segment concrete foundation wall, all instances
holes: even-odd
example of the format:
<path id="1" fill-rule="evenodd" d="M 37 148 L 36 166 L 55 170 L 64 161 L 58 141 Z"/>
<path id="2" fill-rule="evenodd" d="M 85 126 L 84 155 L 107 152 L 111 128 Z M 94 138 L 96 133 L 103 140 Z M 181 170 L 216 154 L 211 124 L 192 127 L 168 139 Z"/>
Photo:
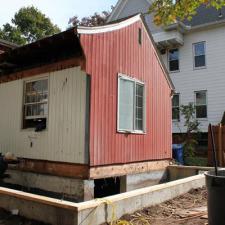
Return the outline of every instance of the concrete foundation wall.
<path id="1" fill-rule="evenodd" d="M 77 213 L 74 211 L 53 206 L 47 204 L 43 204 L 38 202 L 33 201 L 29 201 L 22 199 L 10 196 L 0 194 L 0 204 L 1 208 L 3 208 L 8 211 L 15 209 L 19 210 L 19 215 L 23 216 L 30 219 L 34 219 L 42 222 L 54 225 L 76 225 L 77 223 Z"/>
<path id="2" fill-rule="evenodd" d="M 203 174 L 195 176 L 171 182 L 124 193 L 101 199 L 78 203 L 74 203 L 66 201 L 49 198 L 8 189 L 0 187 L 0 207 L 10 210 L 15 209 L 19 209 L 19 214 L 26 217 L 50 223 L 54 225 L 87 225 L 91 224 L 96 225 L 111 221 L 113 213 L 115 213 L 116 219 L 127 213 L 131 213 L 144 207 L 146 207 L 161 203 L 183 194 L 194 188 L 202 188 L 205 184 L 205 178 Z"/>
<path id="3" fill-rule="evenodd" d="M 52 176 L 47 175 L 24 172 L 16 170 L 8 170 L 7 172 L 10 176 L 11 177 L 4 180 L 4 181 L 9 184 L 19 185 L 26 188 L 28 190 L 33 188 L 38 189 L 40 189 L 44 191 L 51 192 L 59 194 L 61 194 L 62 198 L 64 197 L 72 199 L 74 199 L 74 201 L 79 202 L 93 199 L 94 197 L 94 181 L 92 180 L 84 180 L 71 178 Z"/>
<path id="4" fill-rule="evenodd" d="M 134 190 L 137 189 L 152 186 L 158 184 L 159 184 L 166 181 L 168 177 L 168 174 L 166 168 L 163 170 L 155 170 L 150 172 L 135 174 L 127 175 L 120 178 L 120 187 L 121 193 Z"/>
<path id="5" fill-rule="evenodd" d="M 128 213 L 132 213 L 144 207 L 155 205 L 174 198 L 187 192 L 194 188 L 199 188 L 205 186 L 205 179 L 204 175 L 198 175 L 191 177 L 187 178 L 162 184 L 140 189 L 117 195 L 105 198 L 105 199 L 97 201 L 96 200 L 88 201 L 90 202 L 79 203 L 78 224 L 86 225 L 91 224 L 101 224 L 105 222 L 110 222 L 114 211 L 116 217 L 119 218 L 123 215 Z M 93 217 L 93 209 L 95 213 Z"/>
<path id="6" fill-rule="evenodd" d="M 215 169 L 213 167 L 209 167 L 191 166 L 186 166 L 170 165 L 172 166 L 168 166 L 167 171 L 168 169 L 168 177 L 170 181 L 172 181 L 188 177 L 193 176 L 200 174 L 201 174 L 207 171 Z"/>

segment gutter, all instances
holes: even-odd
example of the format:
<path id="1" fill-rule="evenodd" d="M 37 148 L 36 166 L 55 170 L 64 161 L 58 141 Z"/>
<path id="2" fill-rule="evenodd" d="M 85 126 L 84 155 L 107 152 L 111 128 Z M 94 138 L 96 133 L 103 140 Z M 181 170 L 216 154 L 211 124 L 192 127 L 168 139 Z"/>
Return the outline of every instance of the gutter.
<path id="1" fill-rule="evenodd" d="M 192 28 L 190 27 L 192 26 L 188 26 L 183 23 L 184 22 L 177 21 L 177 22 L 164 27 L 163 26 L 164 31 L 169 31 L 176 30 L 182 33 L 184 33 Z"/>
<path id="2" fill-rule="evenodd" d="M 213 22 L 212 22 L 199 25 L 193 26 L 190 28 L 190 31 L 194 31 L 199 30 L 205 28 L 207 28 L 212 26 L 219 25 L 217 26 L 225 24 L 225 19 L 222 20 Z"/>

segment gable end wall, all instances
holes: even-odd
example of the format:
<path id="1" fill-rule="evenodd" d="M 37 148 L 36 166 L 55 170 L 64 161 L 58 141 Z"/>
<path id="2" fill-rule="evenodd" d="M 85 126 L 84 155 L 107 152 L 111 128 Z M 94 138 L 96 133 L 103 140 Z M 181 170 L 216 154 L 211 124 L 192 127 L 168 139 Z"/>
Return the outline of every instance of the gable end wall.
<path id="1" fill-rule="evenodd" d="M 86 70 L 91 76 L 90 140 L 90 166 L 126 163 L 141 161 L 158 160 L 171 158 L 171 99 L 170 97 L 171 91 L 158 60 L 155 51 L 148 35 L 145 31 L 142 22 L 139 21 L 122 29 L 111 32 L 91 35 L 89 34 L 82 34 L 80 38 L 86 57 Z M 144 82 L 146 86 L 146 134 L 137 135 L 132 133 L 128 135 L 117 132 L 117 89 L 118 73 L 122 73 Z M 143 36 L 142 45 L 138 44 L 138 28 L 142 29 Z"/>

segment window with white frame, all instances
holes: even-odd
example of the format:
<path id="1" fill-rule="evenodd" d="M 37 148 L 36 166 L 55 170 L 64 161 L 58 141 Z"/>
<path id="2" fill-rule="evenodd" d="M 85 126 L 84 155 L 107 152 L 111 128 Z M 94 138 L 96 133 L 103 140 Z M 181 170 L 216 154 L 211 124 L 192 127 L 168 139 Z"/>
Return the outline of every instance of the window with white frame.
<path id="1" fill-rule="evenodd" d="M 196 91 L 195 94 L 195 100 L 196 114 L 196 118 L 200 119 L 205 118 L 207 118 L 207 91 Z"/>
<path id="2" fill-rule="evenodd" d="M 24 87 L 24 100 L 23 121 L 23 128 L 28 128 L 35 127 L 37 132 L 46 128 L 46 122 L 48 115 L 48 81 L 47 77 L 42 79 L 34 80 L 30 81 L 26 81 Z"/>
<path id="3" fill-rule="evenodd" d="M 179 49 L 177 48 L 175 49 L 170 49 L 168 53 L 169 55 L 168 54 L 169 71 L 173 72 L 174 71 L 179 71 Z"/>
<path id="4" fill-rule="evenodd" d="M 140 132 L 144 132 L 145 126 L 145 120 L 144 115 L 145 117 L 145 108 L 144 104 L 145 100 L 144 87 L 144 83 L 141 82 L 123 75 L 119 75 L 118 82 L 118 131 Z"/>
<path id="5" fill-rule="evenodd" d="M 194 62 L 194 68 L 204 68 L 206 65 L 205 47 L 205 42 L 197 42 L 199 43 L 194 43 L 193 46 Z"/>
<path id="6" fill-rule="evenodd" d="M 178 94 L 174 94 L 172 100 L 172 119 L 176 121 L 179 121 L 180 119 L 180 95 Z"/>

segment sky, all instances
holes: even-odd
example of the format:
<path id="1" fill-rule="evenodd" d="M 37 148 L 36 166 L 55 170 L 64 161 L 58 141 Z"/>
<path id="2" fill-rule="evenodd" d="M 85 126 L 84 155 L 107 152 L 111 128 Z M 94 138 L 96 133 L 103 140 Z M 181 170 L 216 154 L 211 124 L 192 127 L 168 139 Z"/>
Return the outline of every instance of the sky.
<path id="1" fill-rule="evenodd" d="M 14 15 L 21 7 L 34 5 L 36 7 L 49 17 L 54 24 L 56 24 L 63 30 L 67 29 L 69 18 L 70 18 L 76 15 L 80 18 L 91 15 L 95 12 L 100 12 L 106 10 L 110 10 L 111 6 L 116 4 L 117 0 L 0 0 L 0 27 L 7 22 L 10 22 Z"/>

